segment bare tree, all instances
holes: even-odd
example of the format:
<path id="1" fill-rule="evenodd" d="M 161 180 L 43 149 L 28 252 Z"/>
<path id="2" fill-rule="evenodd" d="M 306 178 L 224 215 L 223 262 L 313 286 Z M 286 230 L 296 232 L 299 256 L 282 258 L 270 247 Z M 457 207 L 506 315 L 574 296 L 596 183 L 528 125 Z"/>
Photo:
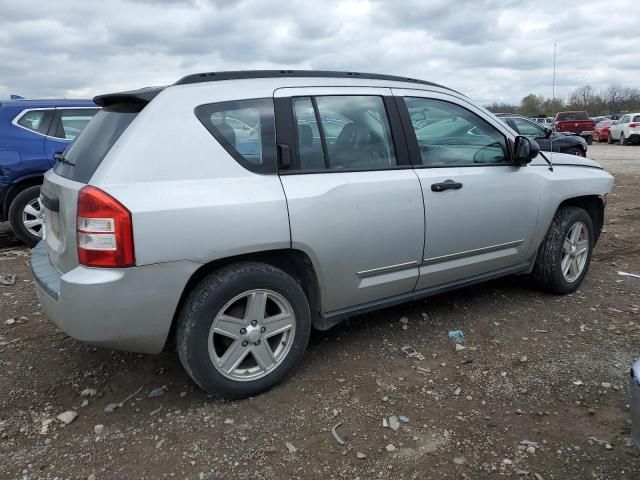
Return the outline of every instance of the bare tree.
<path id="1" fill-rule="evenodd" d="M 584 110 L 589 112 L 593 112 L 598 102 L 598 93 L 591 85 L 586 85 L 578 88 L 569 96 L 569 106 L 574 109 L 579 110 Z"/>

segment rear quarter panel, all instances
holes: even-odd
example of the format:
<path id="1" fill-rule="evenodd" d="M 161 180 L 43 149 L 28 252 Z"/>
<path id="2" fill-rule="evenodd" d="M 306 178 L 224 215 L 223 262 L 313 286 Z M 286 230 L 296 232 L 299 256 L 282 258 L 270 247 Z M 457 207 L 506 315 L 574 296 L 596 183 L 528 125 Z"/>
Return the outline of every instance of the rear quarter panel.
<path id="1" fill-rule="evenodd" d="M 272 97 L 273 89 L 260 90 L 248 94 L 237 86 L 220 82 L 205 88 L 189 86 L 173 87 L 161 93 L 139 115 L 118 140 L 96 172 L 90 183 L 104 190 L 119 200 L 132 212 L 133 220 L 136 263 L 141 265 L 180 260 L 190 260 L 203 263 L 234 255 L 290 247 L 289 221 L 285 196 L 278 176 L 256 174 L 245 169 L 233 159 L 196 118 L 193 108 L 202 104 L 241 98 Z"/>

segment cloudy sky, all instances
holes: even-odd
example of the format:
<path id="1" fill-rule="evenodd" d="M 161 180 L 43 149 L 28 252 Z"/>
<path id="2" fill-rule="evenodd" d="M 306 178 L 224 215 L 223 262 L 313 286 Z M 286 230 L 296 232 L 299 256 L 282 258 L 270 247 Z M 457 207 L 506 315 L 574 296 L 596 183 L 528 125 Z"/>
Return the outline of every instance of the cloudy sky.
<path id="1" fill-rule="evenodd" d="M 536 0 L 238 0 L 54 0 L 0 0 L 0 99 L 16 93 L 27 97 L 88 97 L 110 91 L 171 83 L 185 74 L 204 71 L 269 68 L 348 70 L 404 75 L 442 83 L 467 94 L 484 105 L 495 101 L 517 102 L 529 92 L 551 96 L 554 41 L 558 43 L 556 95 L 565 96 L 577 87 L 588 83 L 600 89 L 611 83 L 640 88 L 640 10 L 638 0 L 564 0 L 560 1 Z"/>

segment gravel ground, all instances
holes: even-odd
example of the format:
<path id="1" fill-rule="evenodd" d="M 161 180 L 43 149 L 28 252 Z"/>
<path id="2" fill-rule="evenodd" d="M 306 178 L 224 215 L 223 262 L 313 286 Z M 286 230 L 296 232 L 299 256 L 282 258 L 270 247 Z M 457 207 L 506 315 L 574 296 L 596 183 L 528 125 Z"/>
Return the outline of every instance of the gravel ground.
<path id="1" fill-rule="evenodd" d="M 640 147 L 593 145 L 589 154 L 616 176 L 615 190 L 609 197 L 605 230 L 595 252 L 589 275 L 577 293 L 561 297 L 543 294 L 524 277 L 507 278 L 351 319 L 328 332 L 315 332 L 303 363 L 294 375 L 268 393 L 244 401 L 227 401 L 202 394 L 184 373 L 174 352 L 148 356 L 96 349 L 67 338 L 40 312 L 28 266 L 29 253 L 0 228 L 0 273 L 17 274 L 17 284 L 0 288 L 0 478 L 118 479 L 129 478 L 231 479 L 432 478 L 620 479 L 640 479 L 640 452 L 630 444 L 628 368 L 633 358 L 640 356 L 640 279 L 618 276 L 618 270 L 640 273 Z M 466 349 L 457 352 L 446 333 L 457 328 L 464 331 Z M 395 430 L 383 427 L 383 419 L 402 415 L 408 418 Z M 424 361 L 407 357 L 399 348 L 408 344 L 424 356 Z M 78 413 L 69 425 L 55 417 L 68 410 Z M 131 396 L 115 412 L 105 413 L 105 406 Z M 345 445 L 339 445 L 329 430 L 336 424 Z"/>

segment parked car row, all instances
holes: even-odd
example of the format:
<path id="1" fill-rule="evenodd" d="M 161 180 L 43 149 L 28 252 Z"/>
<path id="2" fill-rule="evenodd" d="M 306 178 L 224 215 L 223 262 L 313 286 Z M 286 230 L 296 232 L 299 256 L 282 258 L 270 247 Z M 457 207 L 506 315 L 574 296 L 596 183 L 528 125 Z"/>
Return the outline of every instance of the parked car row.
<path id="1" fill-rule="evenodd" d="M 43 209 L 39 199 L 39 194 L 44 172 L 54 166 L 56 152 L 61 152 L 72 142 L 99 109 L 91 100 L 30 100 L 18 99 L 0 102 L 0 221 L 8 220 L 13 231 L 17 237 L 28 245 L 33 246 L 41 239 L 43 224 Z"/>

